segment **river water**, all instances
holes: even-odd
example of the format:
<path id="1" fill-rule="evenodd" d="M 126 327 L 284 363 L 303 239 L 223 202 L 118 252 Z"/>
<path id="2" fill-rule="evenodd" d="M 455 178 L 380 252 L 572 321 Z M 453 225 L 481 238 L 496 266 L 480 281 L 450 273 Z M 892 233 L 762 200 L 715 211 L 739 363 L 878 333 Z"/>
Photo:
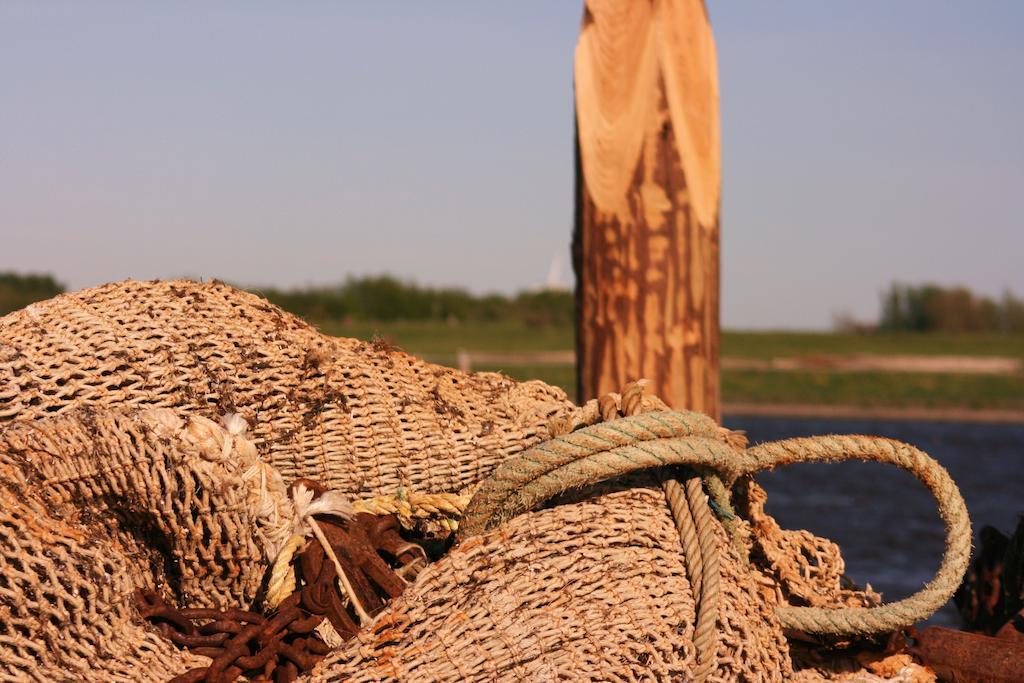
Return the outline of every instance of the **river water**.
<path id="1" fill-rule="evenodd" d="M 944 531 L 930 494 L 912 475 L 893 467 L 874 463 L 845 463 L 826 465 L 794 465 L 757 477 L 768 492 L 768 510 L 785 528 L 805 528 L 840 544 L 850 578 L 861 584 L 869 583 L 888 600 L 906 597 L 920 588 L 934 573 L 942 554 Z M 1005 425 L 898 421 L 732 417 L 724 420 L 726 427 L 745 430 L 752 444 L 791 437 L 827 434 L 872 434 L 901 440 L 920 448 L 944 465 L 961 489 L 971 515 L 975 540 L 982 525 L 991 525 L 1009 534 L 1024 511 L 1024 425 Z M 951 602 L 930 623 L 955 626 L 960 622 Z"/>

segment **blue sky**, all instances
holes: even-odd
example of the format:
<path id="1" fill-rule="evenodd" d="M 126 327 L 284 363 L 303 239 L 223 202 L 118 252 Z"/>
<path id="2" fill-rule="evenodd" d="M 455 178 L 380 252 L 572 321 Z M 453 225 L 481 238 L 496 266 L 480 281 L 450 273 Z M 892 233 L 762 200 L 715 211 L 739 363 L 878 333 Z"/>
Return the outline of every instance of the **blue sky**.
<path id="1" fill-rule="evenodd" d="M 572 215 L 572 57 L 582 3 L 563 0 L 542 2 L 126 3 L 0 2 L 0 270 L 50 271 L 74 288 L 126 277 L 212 276 L 243 284 L 294 285 L 337 282 L 349 274 L 389 272 L 427 284 L 461 284 L 475 291 L 512 291 L 544 282 L 553 258 L 560 258 L 566 280 Z M 877 314 L 879 292 L 892 280 L 962 284 L 996 296 L 1006 287 L 1024 295 L 1024 133 L 1024 2 L 852 2 L 709 2 L 719 52 L 723 135 L 723 323 L 731 328 L 827 328 L 837 312 L 872 320 Z"/>

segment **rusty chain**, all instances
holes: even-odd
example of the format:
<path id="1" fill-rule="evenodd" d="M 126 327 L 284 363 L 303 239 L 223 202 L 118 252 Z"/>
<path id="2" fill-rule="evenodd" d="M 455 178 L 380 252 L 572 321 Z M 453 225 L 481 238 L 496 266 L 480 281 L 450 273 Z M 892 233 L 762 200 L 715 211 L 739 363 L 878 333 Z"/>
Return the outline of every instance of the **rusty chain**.
<path id="1" fill-rule="evenodd" d="M 319 542 L 310 542 L 298 557 L 298 588 L 269 615 L 238 609 L 225 610 L 176 608 L 169 605 L 157 591 L 137 590 L 134 597 L 139 614 L 175 645 L 212 659 L 208 666 L 194 668 L 172 679 L 172 683 L 229 683 L 243 676 L 254 681 L 290 682 L 313 668 L 331 649 L 315 631 L 325 618 L 343 641 L 355 636 L 360 627 L 356 610 L 342 596 L 337 586 L 337 571 Z M 371 617 L 381 612 L 389 601 L 401 595 L 405 587 L 430 561 L 423 547 L 402 537 L 397 516 L 359 513 L 350 522 L 324 515 L 316 518 L 353 589 L 353 597 Z M 326 489 L 315 481 L 299 480 L 303 484 L 319 497 Z"/>

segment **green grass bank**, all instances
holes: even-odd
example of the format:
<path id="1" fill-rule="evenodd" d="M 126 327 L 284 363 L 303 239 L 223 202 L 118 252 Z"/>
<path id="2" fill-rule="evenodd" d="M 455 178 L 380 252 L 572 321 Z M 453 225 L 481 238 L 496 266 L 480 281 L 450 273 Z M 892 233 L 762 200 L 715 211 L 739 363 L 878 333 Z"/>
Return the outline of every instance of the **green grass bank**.
<path id="1" fill-rule="evenodd" d="M 854 408 L 878 408 L 1024 411 L 1024 372 L 993 374 L 894 372 L 852 372 L 828 370 L 725 369 L 722 373 L 722 397 L 725 404 L 844 406 Z M 1024 336 L 1001 334 L 886 333 L 864 334 L 725 331 L 722 340 L 722 357 L 762 360 L 799 357 L 871 355 L 890 356 L 946 356 L 1024 358 Z M 458 349 L 481 353 L 520 353 L 563 351 L 573 349 L 573 330 L 565 326 L 530 327 L 520 323 L 463 323 L 451 325 L 427 321 L 384 323 L 325 323 L 319 327 L 328 334 L 368 339 L 379 336 L 416 355 L 438 363 L 456 365 Z M 473 370 L 498 370 L 518 379 L 540 379 L 563 388 L 573 396 L 576 379 L 572 365 L 522 364 L 500 366 L 473 364 Z"/>

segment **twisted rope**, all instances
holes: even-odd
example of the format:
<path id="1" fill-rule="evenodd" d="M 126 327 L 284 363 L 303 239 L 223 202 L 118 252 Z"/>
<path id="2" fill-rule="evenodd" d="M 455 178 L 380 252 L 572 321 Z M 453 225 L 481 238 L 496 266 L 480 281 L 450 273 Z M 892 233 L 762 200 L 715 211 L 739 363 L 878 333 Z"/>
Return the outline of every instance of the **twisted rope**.
<path id="1" fill-rule="evenodd" d="M 641 470 L 672 465 L 686 465 L 700 472 L 715 470 L 731 483 L 744 472 L 743 464 L 737 457 L 738 451 L 718 439 L 718 426 L 712 419 L 702 414 L 690 412 L 658 411 L 600 423 L 544 442 L 503 463 L 478 488 L 466 509 L 456 537 L 461 540 L 484 532 L 566 490 L 590 485 L 612 477 Z"/>
<path id="2" fill-rule="evenodd" d="M 694 674 L 696 683 L 704 683 L 717 666 L 718 640 L 718 602 L 720 590 L 719 551 L 715 536 L 713 515 L 699 476 L 691 476 L 682 484 L 674 478 L 663 479 L 662 484 L 671 513 L 684 550 L 684 557 L 695 604 L 694 646 L 697 654 L 697 666 Z M 619 401 L 622 415 L 628 417 L 638 415 L 643 411 L 644 391 L 648 381 L 643 379 L 625 386 Z M 599 398 L 602 417 L 607 421 L 617 417 L 615 410 L 616 394 Z M 728 494 L 720 479 L 713 474 L 706 477 L 716 483 L 722 500 L 728 505 Z M 657 397 L 648 397 L 663 408 L 668 409 Z"/>
<path id="3" fill-rule="evenodd" d="M 694 643 L 697 654 L 697 668 L 694 675 L 698 683 L 705 681 L 717 665 L 718 634 L 717 628 L 720 587 L 719 554 L 714 532 L 714 521 L 700 477 L 695 476 L 687 479 L 684 484 L 674 479 L 668 479 L 663 482 L 663 487 L 669 507 L 683 546 L 686 567 L 695 601 L 695 620 Z"/>
<path id="4" fill-rule="evenodd" d="M 403 528 L 412 528 L 417 520 L 436 517 L 440 526 L 450 532 L 458 530 L 459 520 L 470 500 L 470 496 L 452 493 L 424 493 L 410 492 L 400 486 L 393 495 L 375 497 L 354 502 L 355 511 L 377 515 L 396 514 Z"/>
<path id="5" fill-rule="evenodd" d="M 286 542 L 279 552 L 272 566 L 267 586 L 265 601 L 267 608 L 274 609 L 286 598 L 295 591 L 297 583 L 296 576 L 291 564 L 300 548 L 306 545 L 306 537 L 302 534 L 294 534 Z"/>
<path id="6" fill-rule="evenodd" d="M 944 468 L 917 448 L 890 439 L 862 436 L 833 436 L 792 439 L 740 450 L 716 438 L 718 427 L 710 418 L 696 413 L 665 411 L 637 415 L 590 426 L 541 444 L 502 464 L 479 488 L 468 505 L 457 536 L 461 540 L 486 531 L 566 490 L 590 485 L 607 478 L 652 467 L 683 464 L 703 473 L 715 471 L 729 487 L 737 478 L 796 462 L 834 462 L 854 459 L 892 464 L 911 472 L 933 493 L 946 528 L 946 549 L 936 575 L 921 591 L 906 599 L 876 607 L 831 609 L 785 606 L 776 609 L 781 626 L 810 633 L 855 636 L 890 632 L 930 616 L 952 596 L 967 566 L 971 547 L 970 523 L 962 496 Z"/>
<path id="7" fill-rule="evenodd" d="M 823 436 L 792 439 L 762 444 L 747 451 L 756 460 L 755 471 L 799 462 L 838 462 L 852 459 L 892 464 L 910 472 L 929 489 L 938 504 L 938 511 L 945 525 L 946 534 L 944 554 L 938 572 L 919 592 L 905 599 L 874 608 L 852 608 L 832 609 L 788 606 L 778 608 L 777 613 L 783 626 L 811 633 L 850 635 L 888 632 L 927 618 L 947 602 L 960 584 L 970 559 L 972 535 L 967 509 L 959 490 L 945 469 L 925 453 L 905 443 L 880 437 L 856 436 Z"/>

